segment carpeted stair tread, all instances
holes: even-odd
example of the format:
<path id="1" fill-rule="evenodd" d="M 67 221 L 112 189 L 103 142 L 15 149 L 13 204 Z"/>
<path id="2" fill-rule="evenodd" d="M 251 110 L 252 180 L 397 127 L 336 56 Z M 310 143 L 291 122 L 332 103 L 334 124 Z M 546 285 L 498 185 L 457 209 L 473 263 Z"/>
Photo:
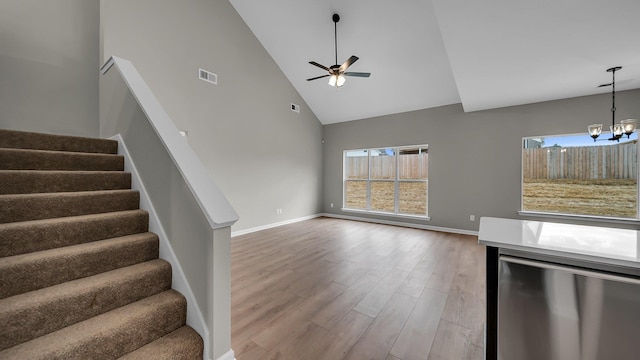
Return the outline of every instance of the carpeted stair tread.
<path id="1" fill-rule="evenodd" d="M 203 359 L 203 341 L 199 334 L 189 326 L 186 325 L 146 345 L 141 348 L 130 353 L 118 359 L 121 360 L 145 360 L 149 359 L 160 360 L 199 360 Z"/>
<path id="2" fill-rule="evenodd" d="M 0 359 L 194 359 L 203 359 L 204 342 L 200 335 L 186 324 L 186 300 L 181 294 L 171 289 L 171 264 L 159 258 L 159 240 L 157 235 L 149 232 L 149 213 L 139 209 L 140 193 L 131 189 L 131 174 L 124 172 L 125 160 L 118 152 L 118 141 L 13 131 L 0 129 Z"/>
<path id="3" fill-rule="evenodd" d="M 147 232 L 149 215 L 145 210 L 129 210 L 116 212 L 37 220 L 0 224 L 0 257 L 4 257 L 57 248 L 100 240 Z"/>
<path id="4" fill-rule="evenodd" d="M 117 171 L 69 171 L 25 170 L 0 170 L 0 194 L 15 194 L 38 193 L 61 192 L 105 190 L 130 189 L 131 185 L 131 174 Z"/>
<path id="5" fill-rule="evenodd" d="M 4 223 L 24 221 L 102 213 L 117 211 L 131 210 L 139 208 L 139 192 L 131 190 L 105 190 L 101 191 L 74 192 L 64 193 L 18 194 L 0 195 L 0 223 Z"/>
<path id="6" fill-rule="evenodd" d="M 70 152 L 41 150 L 17 149 L 0 148 L 0 170 L 57 170 L 80 171 L 124 171 L 124 157 L 120 155 Z"/>
<path id="7" fill-rule="evenodd" d="M 163 260 L 157 259 L 49 287 L 0 300 L 0 338 L 0 351 L 55 331 L 106 312 L 167 290 L 171 289 L 171 265 Z"/>
<path id="8" fill-rule="evenodd" d="M 159 252 L 159 241 L 157 235 L 152 233 L 143 233 L 60 248 L 8 257 L 0 258 L 0 299 L 85 277 L 158 258 Z"/>
<path id="9" fill-rule="evenodd" d="M 54 332 L 18 345 L 0 352 L 0 359 L 100 359 L 112 359 L 122 356 L 151 342 L 183 326 L 186 320 L 186 300 L 182 295 L 172 289 L 119 308 Z"/>
<path id="10" fill-rule="evenodd" d="M 118 144 L 116 140 L 89 138 L 73 136 L 47 134 L 0 129 L 0 148 L 9 148 L 33 149 L 63 151 L 117 154 Z"/>

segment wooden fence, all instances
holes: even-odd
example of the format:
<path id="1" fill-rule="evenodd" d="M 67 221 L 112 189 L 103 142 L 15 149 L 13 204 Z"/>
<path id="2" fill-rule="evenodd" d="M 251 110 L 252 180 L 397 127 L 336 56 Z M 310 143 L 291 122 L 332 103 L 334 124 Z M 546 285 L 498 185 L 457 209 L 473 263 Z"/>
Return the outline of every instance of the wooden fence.
<path id="1" fill-rule="evenodd" d="M 400 179 L 420 179 L 424 180 L 428 179 L 428 154 L 418 154 L 398 155 L 398 175 Z M 371 179 L 395 179 L 396 156 L 371 156 Z M 368 156 L 358 156 L 356 157 L 345 157 L 345 179 L 367 179 L 368 169 Z"/>
<path id="2" fill-rule="evenodd" d="M 606 179 L 637 179 L 637 146 L 636 141 L 615 145 L 599 146 L 569 147 L 555 147 L 528 149 L 523 149 L 523 176 L 524 180 L 533 179 L 578 179 L 583 180 Z"/>

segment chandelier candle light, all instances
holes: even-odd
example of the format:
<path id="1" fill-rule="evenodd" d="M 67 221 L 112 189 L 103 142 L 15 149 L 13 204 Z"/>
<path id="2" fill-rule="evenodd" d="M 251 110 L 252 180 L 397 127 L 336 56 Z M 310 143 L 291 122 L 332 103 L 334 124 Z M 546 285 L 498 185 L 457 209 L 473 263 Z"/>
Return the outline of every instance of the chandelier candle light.
<path id="1" fill-rule="evenodd" d="M 615 123 L 615 113 L 616 109 L 615 104 L 615 72 L 621 69 L 621 65 L 607 69 L 606 71 L 612 73 L 612 83 L 599 85 L 599 87 L 612 86 L 612 106 L 611 110 L 612 114 L 612 125 L 610 126 L 611 134 L 611 138 L 606 139 L 612 141 L 618 141 L 623 135 L 627 135 L 627 139 L 635 131 L 637 119 L 629 119 L 623 120 L 618 124 Z M 588 134 L 595 140 L 601 135 L 603 124 L 593 124 L 588 126 Z"/>

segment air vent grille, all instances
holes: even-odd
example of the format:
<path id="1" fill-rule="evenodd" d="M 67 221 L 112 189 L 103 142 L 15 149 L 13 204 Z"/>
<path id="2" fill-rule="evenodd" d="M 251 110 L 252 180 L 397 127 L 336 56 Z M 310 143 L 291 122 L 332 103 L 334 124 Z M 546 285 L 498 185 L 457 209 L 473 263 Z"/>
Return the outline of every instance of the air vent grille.
<path id="1" fill-rule="evenodd" d="M 206 70 L 199 68 L 199 79 L 209 82 L 213 84 L 217 84 L 217 76 L 216 74 Z"/>

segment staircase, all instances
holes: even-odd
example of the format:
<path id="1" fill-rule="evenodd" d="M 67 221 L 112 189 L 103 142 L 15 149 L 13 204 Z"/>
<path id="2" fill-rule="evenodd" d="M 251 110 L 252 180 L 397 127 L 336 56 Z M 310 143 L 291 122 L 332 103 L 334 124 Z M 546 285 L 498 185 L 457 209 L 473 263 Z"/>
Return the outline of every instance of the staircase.
<path id="1" fill-rule="evenodd" d="M 131 174 L 124 172 L 124 158 L 117 155 L 117 141 L 0 130 L 0 359 L 203 359 L 203 339 L 186 324 L 186 300 L 181 294 L 171 289 L 171 265 L 158 257 L 160 243 L 156 234 L 148 232 L 148 214 L 139 208 L 139 193 L 131 188 Z"/>

